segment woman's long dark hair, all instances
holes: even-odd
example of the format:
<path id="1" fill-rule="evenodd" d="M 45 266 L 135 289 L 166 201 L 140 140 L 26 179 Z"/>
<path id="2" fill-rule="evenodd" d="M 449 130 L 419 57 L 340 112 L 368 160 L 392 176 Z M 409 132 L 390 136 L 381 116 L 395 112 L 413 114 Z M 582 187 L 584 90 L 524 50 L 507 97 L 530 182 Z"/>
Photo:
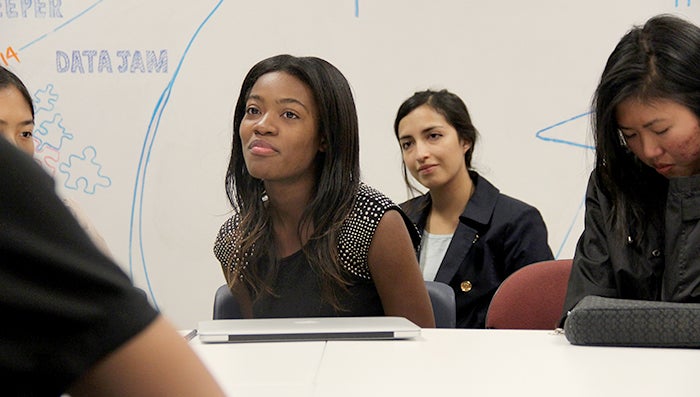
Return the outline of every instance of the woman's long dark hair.
<path id="1" fill-rule="evenodd" d="M 322 296 L 336 308 L 340 309 L 335 287 L 345 290 L 348 284 L 339 259 L 337 249 L 339 230 L 352 209 L 360 178 L 358 118 L 355 105 L 349 84 L 341 72 L 327 61 L 314 57 L 296 57 L 289 55 L 279 55 L 261 61 L 252 67 L 244 79 L 234 113 L 232 149 L 225 182 L 226 192 L 235 212 L 240 215 L 240 223 L 231 242 L 234 248 L 233 259 L 235 266 L 228 266 L 229 272 L 227 276 L 230 287 L 240 279 L 254 297 L 262 293 L 273 293 L 271 283 L 276 274 L 277 264 L 276 252 L 269 212 L 261 198 L 265 194 L 263 181 L 252 177 L 248 171 L 244 160 L 239 132 L 249 94 L 253 86 L 260 77 L 270 72 L 283 72 L 292 75 L 308 86 L 313 93 L 318 112 L 317 128 L 325 148 L 325 152 L 318 152 L 316 160 L 316 184 L 313 198 L 304 211 L 297 232 L 302 237 L 302 231 L 311 231 L 311 235 L 303 250 L 315 273 L 322 277 Z"/>
<path id="2" fill-rule="evenodd" d="M 649 226 L 661 227 L 668 180 L 650 167 L 642 163 L 627 147 L 620 133 L 617 121 L 616 109 L 624 100 L 632 98 L 649 103 L 661 99 L 671 100 L 689 108 L 696 116 L 700 117 L 700 28 L 682 19 L 667 14 L 651 18 L 642 26 L 633 28 L 620 41 L 609 57 L 593 99 L 594 116 L 592 120 L 596 147 L 596 172 L 603 188 L 612 200 L 613 218 L 609 220 L 616 232 L 624 239 L 630 236 L 638 240 L 645 238 L 644 231 Z M 634 230 L 639 231 L 636 237 Z"/>
<path id="3" fill-rule="evenodd" d="M 13 87 L 17 89 L 25 100 L 31 111 L 32 117 L 34 117 L 34 111 L 33 102 L 27 88 L 21 80 L 12 72 L 4 67 L 0 66 L 0 89 L 4 89 L 8 87 Z"/>

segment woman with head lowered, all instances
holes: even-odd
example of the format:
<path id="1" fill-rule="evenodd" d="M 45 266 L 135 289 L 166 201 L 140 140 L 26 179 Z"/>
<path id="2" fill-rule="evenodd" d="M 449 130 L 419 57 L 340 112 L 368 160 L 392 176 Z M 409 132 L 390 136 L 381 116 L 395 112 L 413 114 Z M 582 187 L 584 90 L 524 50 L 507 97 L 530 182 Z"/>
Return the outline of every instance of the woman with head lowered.
<path id="1" fill-rule="evenodd" d="M 662 15 L 650 19 L 642 26 L 633 28 L 621 39 L 609 57 L 595 94 L 593 123 L 596 147 L 596 164 L 590 179 L 586 196 L 585 229 L 577 245 L 563 315 L 587 294 L 631 299 L 685 302 L 700 302 L 700 147 L 700 28 L 677 17 Z"/>

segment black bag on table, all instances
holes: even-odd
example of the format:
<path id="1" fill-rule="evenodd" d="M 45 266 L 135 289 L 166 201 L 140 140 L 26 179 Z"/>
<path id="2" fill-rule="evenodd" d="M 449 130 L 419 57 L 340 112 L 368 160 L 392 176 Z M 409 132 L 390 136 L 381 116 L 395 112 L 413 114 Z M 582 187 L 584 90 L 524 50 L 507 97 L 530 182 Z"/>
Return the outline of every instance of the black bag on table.
<path id="1" fill-rule="evenodd" d="M 685 347 L 700 348 L 700 303 L 684 303 L 620 299 L 595 296 L 585 296 L 569 313 L 564 324 L 564 333 L 569 342 L 576 345 L 620 346 L 641 347 Z"/>

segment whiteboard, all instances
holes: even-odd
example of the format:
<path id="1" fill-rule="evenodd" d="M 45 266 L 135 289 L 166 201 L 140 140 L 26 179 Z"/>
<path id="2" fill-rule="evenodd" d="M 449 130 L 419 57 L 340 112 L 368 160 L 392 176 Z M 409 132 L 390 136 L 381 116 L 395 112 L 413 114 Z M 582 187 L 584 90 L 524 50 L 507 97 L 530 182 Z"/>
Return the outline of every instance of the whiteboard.
<path id="1" fill-rule="evenodd" d="M 400 202 L 409 197 L 401 176 L 400 153 L 393 134 L 393 120 L 399 104 L 416 90 L 446 88 L 462 96 L 480 133 L 474 156 L 474 168 L 504 192 L 539 208 L 548 226 L 550 247 L 558 258 L 571 257 L 582 226 L 583 200 L 587 178 L 594 161 L 588 116 L 591 96 L 608 55 L 621 36 L 631 27 L 658 13 L 675 13 L 700 22 L 700 0 L 534 0 L 530 1 L 416 0 L 258 0 L 254 1 L 0 0 L 0 61 L 18 74 L 35 96 L 37 159 L 54 177 L 61 193 L 78 202 L 106 239 L 116 259 L 137 285 L 146 290 L 154 304 L 180 328 L 193 328 L 198 320 L 210 318 L 214 292 L 225 280 L 211 249 L 220 224 L 230 215 L 223 182 L 230 149 L 233 105 L 245 73 L 258 60 L 281 53 L 320 56 L 337 66 L 351 82 L 359 113 L 363 180 Z"/>

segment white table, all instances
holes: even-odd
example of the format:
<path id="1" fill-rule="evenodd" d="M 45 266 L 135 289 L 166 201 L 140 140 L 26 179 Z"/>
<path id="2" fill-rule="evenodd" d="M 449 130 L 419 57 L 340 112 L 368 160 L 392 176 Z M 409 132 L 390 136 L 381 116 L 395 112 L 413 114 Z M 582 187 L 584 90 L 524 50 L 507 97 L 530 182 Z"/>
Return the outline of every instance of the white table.
<path id="1" fill-rule="evenodd" d="M 700 366 L 700 350 L 682 349 L 583 347 L 570 345 L 563 335 L 547 331 L 482 330 L 424 329 L 421 337 L 413 340 L 389 341 L 284 342 L 227 344 L 203 344 L 195 338 L 190 343 L 230 396 L 251 396 L 423 396 L 446 395 L 485 396 L 675 396 L 700 396 L 700 384 L 695 380 Z"/>

